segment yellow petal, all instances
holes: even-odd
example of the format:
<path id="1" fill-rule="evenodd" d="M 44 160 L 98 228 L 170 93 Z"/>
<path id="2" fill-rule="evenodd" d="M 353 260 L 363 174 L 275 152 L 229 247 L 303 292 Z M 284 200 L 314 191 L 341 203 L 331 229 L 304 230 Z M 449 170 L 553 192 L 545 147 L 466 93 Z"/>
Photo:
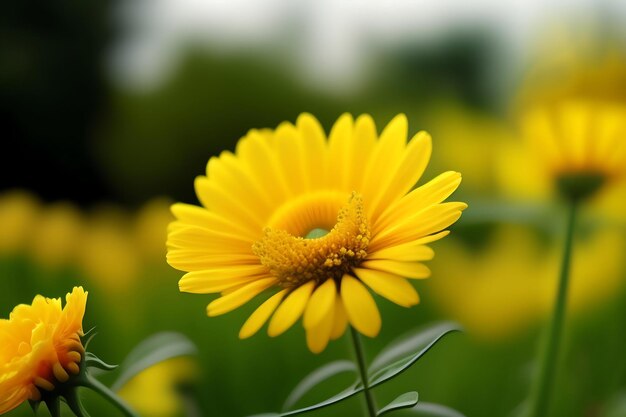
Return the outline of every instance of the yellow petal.
<path id="1" fill-rule="evenodd" d="M 419 303 L 419 295 L 413 286 L 405 279 L 396 275 L 374 270 L 360 268 L 355 270 L 356 275 L 368 286 L 376 293 L 401 306 L 406 307 L 410 307 Z"/>
<path id="2" fill-rule="evenodd" d="M 233 292 L 219 298 L 210 303 L 207 308 L 207 314 L 211 317 L 227 313 L 239 307 L 247 302 L 263 291 L 276 283 L 276 279 L 272 276 L 267 278 L 259 279 Z"/>
<path id="3" fill-rule="evenodd" d="M 349 191 L 362 190 L 365 177 L 363 174 L 363 168 L 366 167 L 377 142 L 377 132 L 375 123 L 370 115 L 364 114 L 357 117 L 354 127 L 354 146 L 352 160 L 357 162 L 351 164 L 352 170 L 348 176 L 351 180 L 348 186 Z"/>
<path id="4" fill-rule="evenodd" d="M 380 196 L 385 193 L 385 186 L 389 184 L 396 170 L 398 163 L 402 158 L 406 143 L 408 124 L 406 116 L 401 114 L 397 116 L 384 128 L 379 140 L 374 149 L 365 169 L 362 193 L 367 210 L 370 218 L 373 211 L 376 207 L 375 205 L 380 200 Z"/>
<path id="5" fill-rule="evenodd" d="M 331 340 L 335 340 L 342 336 L 346 329 L 348 323 L 348 319 L 341 297 L 335 297 L 335 306 L 333 323 L 333 327 L 330 336 Z"/>
<path id="6" fill-rule="evenodd" d="M 366 336 L 373 337 L 377 336 L 381 327 L 381 318 L 378 309 L 374 300 L 369 292 L 360 281 L 348 275 L 343 275 L 341 282 L 341 295 L 349 321 L 353 327 Z"/>
<path id="7" fill-rule="evenodd" d="M 212 293 L 223 291 L 238 285 L 245 284 L 267 277 L 267 271 L 262 267 L 259 269 L 260 273 L 247 274 L 241 273 L 237 274 L 237 271 L 244 272 L 245 270 L 240 268 L 224 269 L 207 270 L 189 272 L 182 277 L 179 282 L 179 291 L 203 294 Z M 249 271 L 254 272 L 256 269 Z"/>
<path id="8" fill-rule="evenodd" d="M 278 205 L 284 201 L 288 193 L 286 180 L 284 175 L 279 169 L 278 161 L 275 154 L 275 149 L 270 145 L 270 141 L 259 130 L 252 130 L 237 144 L 236 153 L 250 173 L 256 180 L 267 195 L 269 199 Z"/>
<path id="9" fill-rule="evenodd" d="M 391 204 L 376 221 L 372 227 L 372 233 L 375 234 L 392 224 L 395 219 L 407 217 L 422 210 L 427 207 L 440 203 L 450 196 L 458 187 L 461 182 L 461 174 L 457 172 L 448 171 L 412 191 L 399 200 Z"/>
<path id="10" fill-rule="evenodd" d="M 205 207 L 221 216 L 228 217 L 234 221 L 246 226 L 250 231 L 261 230 L 265 219 L 257 211 L 253 209 L 255 201 L 251 199 L 247 198 L 242 199 L 233 197 L 228 191 L 220 187 L 214 182 L 203 176 L 198 176 L 194 183 L 198 198 Z"/>
<path id="11" fill-rule="evenodd" d="M 313 190 L 323 189 L 326 185 L 328 161 L 327 158 L 327 149 L 325 133 L 317 119 L 309 113 L 303 113 L 297 119 L 296 126 L 302 138 L 303 153 L 305 157 L 304 161 L 305 163 L 304 167 L 305 169 L 308 189 Z"/>
<path id="12" fill-rule="evenodd" d="M 369 268 L 390 273 L 391 274 L 398 275 L 405 278 L 419 279 L 428 278 L 430 275 L 430 269 L 421 263 L 415 262 L 402 262 L 387 260 L 369 260 L 362 263 L 362 267 Z"/>
<path id="13" fill-rule="evenodd" d="M 310 298 L 303 316 L 303 324 L 306 330 L 317 326 L 320 322 L 335 305 L 335 299 L 337 291 L 334 279 L 328 279 L 314 291 Z"/>
<path id="14" fill-rule="evenodd" d="M 252 336 L 263 326 L 280 303 L 287 292 L 287 290 L 282 290 L 271 297 L 258 307 L 249 317 L 241 328 L 239 335 L 239 339 L 244 339 Z"/>
<path id="15" fill-rule="evenodd" d="M 305 161 L 304 149 L 301 145 L 302 139 L 297 129 L 292 124 L 284 122 L 275 130 L 275 150 L 280 172 L 284 177 L 291 195 L 297 195 L 302 193 L 304 184 L 306 183 L 308 174 L 304 171 Z"/>
<path id="16" fill-rule="evenodd" d="M 333 174 L 331 179 L 333 188 L 343 189 L 347 189 L 350 179 L 349 174 L 352 168 L 352 164 L 357 162 L 352 159 L 353 154 L 352 149 L 355 147 L 354 142 L 353 128 L 354 124 L 352 116 L 347 113 L 343 113 L 334 124 L 329 135 L 329 163 Z M 335 168 L 342 167 L 339 169 Z"/>
<path id="17" fill-rule="evenodd" d="M 315 285 L 314 281 L 309 281 L 296 289 L 283 301 L 274 314 L 269 324 L 268 333 L 269 337 L 274 337 L 280 335 L 292 326 L 301 316 L 308 302 Z"/>
<path id="18" fill-rule="evenodd" d="M 414 242 L 407 243 L 394 246 L 386 247 L 375 252 L 368 254 L 367 258 L 368 260 L 379 259 L 383 259 L 408 262 L 413 261 L 420 261 L 431 260 L 434 256 L 434 251 L 429 247 L 421 244 L 417 244 Z"/>
<path id="19" fill-rule="evenodd" d="M 334 322 L 334 302 L 329 309 L 324 314 L 319 322 L 314 326 L 306 329 L 306 335 L 307 345 L 312 352 L 317 354 L 321 352 L 325 349 L 329 342 Z"/>
<path id="20" fill-rule="evenodd" d="M 398 217 L 394 219 L 391 225 L 372 237 L 368 250 L 374 252 L 386 247 L 410 242 L 440 231 L 451 225 L 459 219 L 463 210 L 468 206 L 464 203 L 450 202 L 431 206 L 407 218 Z"/>
<path id="21" fill-rule="evenodd" d="M 202 207 L 181 203 L 177 203 L 171 206 L 171 210 L 174 215 L 181 223 L 189 225 L 195 225 L 202 228 L 232 234 L 241 234 L 252 239 L 257 239 L 258 233 L 252 233 L 247 229 L 225 217 L 222 217 Z"/>
<path id="22" fill-rule="evenodd" d="M 388 183 L 381 185 L 381 193 L 378 194 L 377 199 L 370 203 L 373 207 L 370 209 L 372 221 L 375 222 L 382 212 L 393 203 L 405 195 L 416 183 L 422 175 L 427 166 L 431 156 L 432 148 L 432 140 L 429 134 L 422 130 L 414 136 L 407 146 L 403 156 L 394 170 L 393 174 Z"/>

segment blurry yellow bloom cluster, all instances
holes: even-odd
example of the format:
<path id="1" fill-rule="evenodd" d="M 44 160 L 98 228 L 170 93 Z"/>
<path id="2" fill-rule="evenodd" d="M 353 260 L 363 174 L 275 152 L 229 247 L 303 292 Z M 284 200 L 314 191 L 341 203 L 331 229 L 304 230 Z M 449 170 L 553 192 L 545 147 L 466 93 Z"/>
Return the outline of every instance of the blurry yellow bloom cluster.
<path id="1" fill-rule="evenodd" d="M 84 349 L 80 338 L 83 334 L 82 322 L 86 307 L 87 293 L 80 287 L 75 287 L 71 293 L 66 295 L 66 306 L 61 308 L 61 299 L 50 299 L 39 295 L 35 297 L 31 305 L 17 305 L 8 319 L 0 319 L 0 414 L 9 411 L 27 400 L 38 401 L 42 399 L 42 392 L 49 392 L 54 390 L 57 384 L 67 382 L 71 375 L 77 375 L 80 371 L 79 365 L 84 355 Z"/>
<path id="2" fill-rule="evenodd" d="M 626 208 L 626 56 L 613 49 L 594 59 L 574 48 L 551 48 L 531 70 L 517 98 L 512 122 L 485 115 L 450 102 L 433 109 L 427 124 L 449 150 L 434 160 L 443 165 L 453 163 L 463 170 L 467 187 L 484 199 L 485 207 L 494 201 L 504 201 L 508 208 L 526 206 L 545 208 L 554 204 L 559 194 L 576 198 L 590 196 L 583 212 L 583 223 L 610 226 L 581 237 L 576 245 L 569 305 L 576 311 L 600 304 L 613 297 L 623 285 L 626 268 L 621 254 L 625 250 Z M 496 232 L 487 245 L 479 249 L 444 243 L 439 268 L 443 277 L 432 284 L 435 296 L 443 310 L 463 323 L 476 335 L 494 339 L 508 336 L 548 316 L 556 288 L 557 267 L 560 256 L 557 243 L 548 247 L 533 231 L 532 219 L 526 217 L 527 232 L 501 224 L 507 216 L 506 209 L 496 219 L 482 218 L 482 223 L 497 224 Z M 582 48 L 598 54 L 600 48 Z M 512 216 L 510 222 L 520 222 L 521 218 Z M 474 271 L 471 279 L 466 275 L 468 270 Z"/>
<path id="3" fill-rule="evenodd" d="M 445 242 L 439 251 L 442 255 L 435 259 L 435 266 L 441 274 L 440 279 L 432 281 L 431 286 L 434 297 L 445 313 L 465 325 L 471 335 L 491 340 L 502 340 L 525 330 L 550 313 L 556 289 L 555 280 L 561 255 L 560 241 L 546 243 L 542 237 L 526 227 L 507 226 L 499 228 L 482 250 L 471 249 L 456 242 Z M 568 303 L 572 312 L 577 313 L 604 302 L 623 287 L 626 264 L 622 254 L 626 246 L 626 236 L 620 231 L 610 230 L 598 233 L 580 241 L 575 253 Z M 471 277 L 466 271 L 472 271 Z"/>
<path id="4" fill-rule="evenodd" d="M 124 291 L 135 282 L 144 267 L 154 264 L 161 264 L 165 253 L 165 240 L 167 224 L 172 220 L 167 199 L 155 199 L 146 203 L 134 216 L 115 208 L 104 208 L 86 215 L 71 203 L 41 204 L 34 196 L 24 191 L 10 191 L 0 195 L 0 258 L 25 253 L 40 266 L 50 269 L 69 267 L 78 268 L 81 275 L 112 291 Z"/>
<path id="5" fill-rule="evenodd" d="M 132 379 L 119 390 L 118 394 L 136 411 L 143 417 L 172 417 L 185 415 L 189 407 L 194 407 L 190 404 L 185 404 L 184 397 L 184 387 L 193 383 L 198 377 L 198 368 L 194 360 L 188 357 L 178 357 L 161 362 L 146 369 Z"/>

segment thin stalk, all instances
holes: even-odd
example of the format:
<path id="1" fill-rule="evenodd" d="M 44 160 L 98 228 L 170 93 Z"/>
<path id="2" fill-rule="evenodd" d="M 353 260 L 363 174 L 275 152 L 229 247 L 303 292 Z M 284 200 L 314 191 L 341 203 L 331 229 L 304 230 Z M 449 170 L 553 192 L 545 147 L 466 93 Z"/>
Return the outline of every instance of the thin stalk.
<path id="1" fill-rule="evenodd" d="M 557 367 L 566 309 L 566 305 L 572 253 L 574 231 L 578 204 L 576 200 L 572 200 L 569 204 L 567 218 L 567 222 L 560 276 L 553 313 L 543 352 L 541 365 L 530 406 L 529 417 L 546 417 L 549 412 Z"/>
<path id="2" fill-rule="evenodd" d="M 377 414 L 375 400 L 373 394 L 370 389 L 367 375 L 367 371 L 364 353 L 360 335 L 354 328 L 350 326 L 351 334 L 361 380 L 364 388 L 365 404 L 369 417 L 376 417 Z"/>
<path id="3" fill-rule="evenodd" d="M 141 417 L 136 413 L 110 389 L 88 373 L 86 373 L 81 385 L 94 391 L 98 393 L 126 415 L 128 417 Z"/>

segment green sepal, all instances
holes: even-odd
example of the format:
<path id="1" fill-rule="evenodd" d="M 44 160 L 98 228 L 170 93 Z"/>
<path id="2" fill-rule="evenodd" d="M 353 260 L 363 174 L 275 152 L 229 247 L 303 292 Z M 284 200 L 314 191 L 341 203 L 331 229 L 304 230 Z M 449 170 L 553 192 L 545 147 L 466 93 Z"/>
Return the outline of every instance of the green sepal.
<path id="1" fill-rule="evenodd" d="M 388 404 L 379 411 L 378 410 L 377 416 L 381 416 L 389 412 L 396 410 L 408 408 L 415 406 L 418 402 L 419 396 L 417 392 L 413 391 L 402 394 Z"/>
<path id="2" fill-rule="evenodd" d="M 92 327 L 86 332 L 85 332 L 81 338 L 83 341 L 83 345 L 85 349 L 86 351 L 90 343 L 97 334 L 96 329 L 96 327 Z"/>
<path id="3" fill-rule="evenodd" d="M 307 393 L 321 383 L 334 376 L 346 372 L 356 372 L 356 367 L 353 362 L 346 360 L 337 360 L 324 365 L 313 371 L 300 381 L 296 387 L 291 392 L 285 401 L 283 407 L 283 411 L 286 411 L 294 405 Z"/>
<path id="4" fill-rule="evenodd" d="M 59 417 L 61 416 L 60 405 L 60 397 L 58 396 L 52 396 L 49 398 L 45 399 L 45 402 L 48 409 L 50 413 L 51 417 Z"/>
<path id="5" fill-rule="evenodd" d="M 90 352 L 85 352 L 85 358 L 84 362 L 87 367 L 91 368 L 95 368 L 106 371 L 111 371 L 117 368 L 119 365 L 114 365 L 108 364 L 102 360 L 94 354 Z"/>
<path id="6" fill-rule="evenodd" d="M 177 357 L 194 355 L 198 352 L 195 345 L 192 341 L 182 334 L 174 332 L 162 332 L 152 336 L 139 343 L 129 354 L 120 366 L 120 375 L 111 388 L 114 392 L 118 390 L 132 378 L 144 370 L 160 362 Z"/>
<path id="7" fill-rule="evenodd" d="M 39 401 L 34 401 L 29 399 L 28 402 L 34 414 L 37 414 L 37 412 L 39 408 L 41 402 Z"/>

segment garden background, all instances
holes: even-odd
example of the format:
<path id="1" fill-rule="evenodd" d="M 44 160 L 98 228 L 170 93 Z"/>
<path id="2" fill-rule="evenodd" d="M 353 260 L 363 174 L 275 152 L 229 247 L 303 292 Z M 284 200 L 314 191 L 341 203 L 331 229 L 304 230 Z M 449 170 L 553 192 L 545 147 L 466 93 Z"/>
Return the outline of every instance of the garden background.
<path id="1" fill-rule="evenodd" d="M 15 304 L 29 303 L 36 294 L 59 298 L 78 284 L 90 292 L 84 327 L 98 329 L 89 349 L 109 363 L 118 363 L 142 340 L 159 331 L 180 331 L 198 346 L 197 356 L 165 363 L 121 392 L 145 416 L 207 415 L 240 416 L 277 410 L 297 382 L 316 367 L 336 358 L 352 358 L 347 335 L 316 356 L 307 350 L 301 325 L 274 339 L 262 334 L 240 342 L 237 331 L 258 302 L 216 318 L 206 318 L 205 305 L 215 297 L 179 293 L 177 283 L 182 274 L 166 264 L 165 240 L 171 202 L 197 203 L 192 179 L 204 173 L 208 158 L 234 146 L 249 128 L 273 127 L 306 111 L 316 115 L 327 130 L 342 112 L 372 114 L 380 130 L 397 112 L 407 114 L 411 133 L 424 129 L 433 135 L 433 158 L 420 184 L 446 169 L 462 172 L 464 180 L 454 199 L 470 206 L 452 230 L 452 236 L 434 245 L 433 278 L 415 283 L 423 301 L 409 311 L 377 297 L 383 319 L 381 335 L 364 343 L 370 359 L 387 343 L 413 328 L 451 319 L 464 325 L 464 333 L 450 335 L 400 378 L 374 391 L 381 402 L 393 399 L 401 387 L 415 389 L 425 401 L 447 404 L 469 417 L 513 416 L 528 394 L 538 345 L 554 298 L 564 223 L 561 204 L 526 158 L 518 117 L 527 104 L 579 97 L 626 102 L 626 5 L 617 1 L 561 1 L 545 7 L 539 2 L 378 2 L 198 1 L 23 1 L 5 0 L 0 17 L 0 118 L 3 128 L 0 173 L 0 313 L 5 319 Z M 576 242 L 564 348 L 553 415 L 573 417 L 626 417 L 626 183 L 609 186 L 584 209 Z M 324 398 L 351 381 L 346 375 L 311 393 L 305 403 Z M 357 397 L 314 415 L 340 417 L 360 408 Z M 91 415 L 110 416 L 117 412 L 94 395 L 84 394 Z M 7 415 L 32 415 L 27 404 Z M 101 377 L 107 384 L 115 380 L 114 371 Z"/>

